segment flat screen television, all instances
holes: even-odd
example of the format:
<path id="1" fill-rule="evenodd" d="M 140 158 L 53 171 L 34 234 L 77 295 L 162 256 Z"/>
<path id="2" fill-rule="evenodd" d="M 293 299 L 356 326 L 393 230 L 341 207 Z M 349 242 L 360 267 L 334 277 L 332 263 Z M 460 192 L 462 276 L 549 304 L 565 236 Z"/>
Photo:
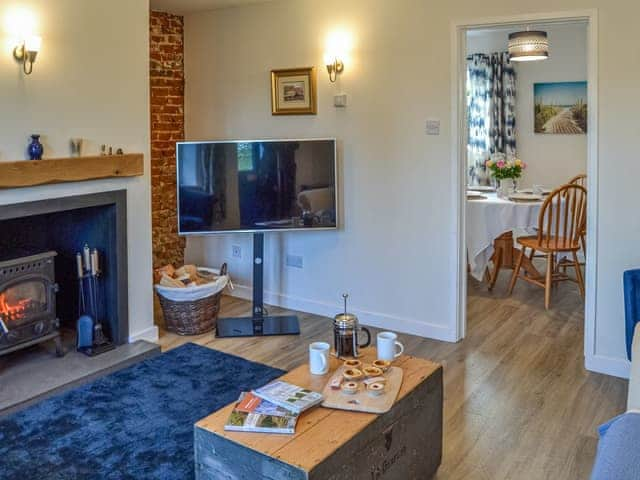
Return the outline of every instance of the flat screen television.
<path id="1" fill-rule="evenodd" d="M 177 144 L 178 212 L 179 233 L 183 235 L 200 235 L 217 233 L 331 229 L 337 228 L 336 139 L 309 139 L 303 140 L 212 141 L 198 142 L 182 142 Z"/>

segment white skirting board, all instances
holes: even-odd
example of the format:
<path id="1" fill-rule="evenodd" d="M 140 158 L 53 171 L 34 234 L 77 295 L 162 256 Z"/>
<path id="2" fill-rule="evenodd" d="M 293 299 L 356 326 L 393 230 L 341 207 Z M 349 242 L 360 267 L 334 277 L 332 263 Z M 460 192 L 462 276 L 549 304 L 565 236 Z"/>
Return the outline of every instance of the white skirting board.
<path id="1" fill-rule="evenodd" d="M 628 379 L 630 372 L 630 363 L 628 360 L 621 358 L 598 355 L 593 355 L 585 357 L 585 368 L 590 371 L 594 372 L 618 377 Z"/>
<path id="2" fill-rule="evenodd" d="M 383 314 L 356 309 L 352 309 L 353 313 L 357 314 L 362 324 L 443 341 L 455 342 L 450 330 L 443 326 Z M 334 305 L 317 301 L 265 291 L 264 296 L 265 303 L 288 309 L 296 310 L 331 318 L 342 310 L 341 305 Z M 590 371 L 625 378 L 629 377 L 630 364 L 626 359 L 610 357 L 600 355 L 586 356 L 585 368 Z M 232 296 L 248 300 L 252 299 L 252 287 L 235 284 L 235 290 L 225 292 Z"/>
<path id="3" fill-rule="evenodd" d="M 159 339 L 159 331 L 157 326 L 153 325 L 153 326 L 143 330 L 130 334 L 129 339 L 129 344 L 139 340 L 145 340 L 150 342 L 157 343 Z"/>
<path id="4" fill-rule="evenodd" d="M 349 310 L 358 316 L 361 324 L 378 328 L 391 330 L 427 338 L 451 342 L 456 341 L 450 329 L 445 326 L 437 325 L 415 319 L 396 317 L 390 315 L 363 310 L 355 308 Z M 336 314 L 341 312 L 343 308 L 341 303 L 331 304 L 303 298 L 280 294 L 275 292 L 264 291 L 264 300 L 266 304 L 332 318 Z M 226 290 L 228 295 L 249 300 L 252 300 L 252 287 L 234 284 L 234 290 Z"/>

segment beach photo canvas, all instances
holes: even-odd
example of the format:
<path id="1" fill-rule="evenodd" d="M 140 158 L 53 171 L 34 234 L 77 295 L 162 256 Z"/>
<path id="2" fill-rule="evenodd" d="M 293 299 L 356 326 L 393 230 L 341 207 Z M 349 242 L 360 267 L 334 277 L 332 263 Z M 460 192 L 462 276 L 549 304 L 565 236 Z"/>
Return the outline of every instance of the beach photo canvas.
<path id="1" fill-rule="evenodd" d="M 534 83 L 534 132 L 544 134 L 587 134 L 587 81 L 575 82 Z"/>

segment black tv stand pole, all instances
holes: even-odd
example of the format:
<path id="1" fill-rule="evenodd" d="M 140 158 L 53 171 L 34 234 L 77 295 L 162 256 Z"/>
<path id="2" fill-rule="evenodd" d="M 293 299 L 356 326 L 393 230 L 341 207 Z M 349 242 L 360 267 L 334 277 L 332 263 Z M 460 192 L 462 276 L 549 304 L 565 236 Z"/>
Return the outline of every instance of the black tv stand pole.
<path id="1" fill-rule="evenodd" d="M 264 270 L 263 266 L 264 244 L 264 233 L 253 233 L 253 304 L 251 317 L 227 317 L 218 319 L 216 330 L 216 337 L 230 337 L 265 336 L 276 335 L 296 335 L 300 333 L 298 317 L 294 315 L 284 316 L 269 316 L 264 306 Z"/>

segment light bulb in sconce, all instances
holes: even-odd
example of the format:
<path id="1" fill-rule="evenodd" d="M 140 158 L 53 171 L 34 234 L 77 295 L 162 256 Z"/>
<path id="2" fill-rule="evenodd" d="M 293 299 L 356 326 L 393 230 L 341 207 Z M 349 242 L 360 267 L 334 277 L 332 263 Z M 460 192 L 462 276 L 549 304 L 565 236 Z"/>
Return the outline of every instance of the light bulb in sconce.
<path id="1" fill-rule="evenodd" d="M 23 42 L 23 43 L 15 47 L 13 53 L 15 59 L 23 65 L 23 70 L 26 75 L 31 75 L 33 68 L 33 64 L 35 61 L 37 56 L 40 51 L 42 43 L 42 38 L 39 36 L 28 36 Z"/>
<path id="2" fill-rule="evenodd" d="M 329 78 L 332 83 L 336 81 L 337 75 L 343 72 L 344 68 L 345 60 L 348 60 L 348 52 L 350 51 L 352 42 L 351 35 L 345 31 L 341 30 L 337 30 L 332 32 L 327 36 L 325 48 L 324 62 L 327 68 Z"/>
<path id="3" fill-rule="evenodd" d="M 39 36 L 29 36 L 25 41 L 25 48 L 27 52 L 35 52 L 36 54 L 40 51 L 42 43 L 42 38 Z"/>

